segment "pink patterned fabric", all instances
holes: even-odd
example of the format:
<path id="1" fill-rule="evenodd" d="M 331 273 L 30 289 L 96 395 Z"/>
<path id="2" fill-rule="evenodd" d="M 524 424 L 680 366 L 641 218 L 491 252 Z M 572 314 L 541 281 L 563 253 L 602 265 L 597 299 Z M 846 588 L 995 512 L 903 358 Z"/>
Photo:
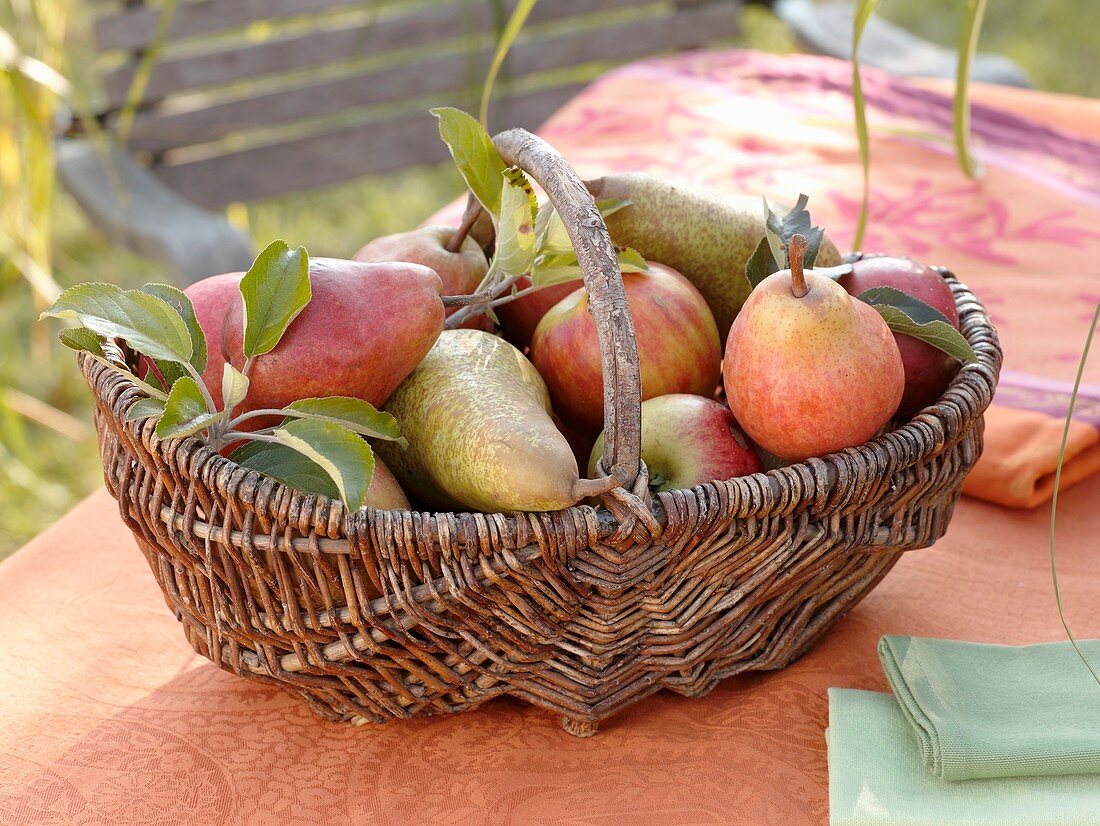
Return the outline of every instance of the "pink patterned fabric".
<path id="1" fill-rule="evenodd" d="M 1045 514 L 961 502 L 947 536 L 933 549 L 913 553 L 811 653 L 784 671 L 728 680 L 702 700 L 659 694 L 615 718 L 594 739 L 573 740 L 542 712 L 511 701 L 493 701 L 474 714 L 361 728 L 324 723 L 277 689 L 245 681 L 193 655 L 108 495 L 100 491 L 0 567 L 0 824 L 360 824 L 375 823 L 822 824 L 827 817 L 824 731 L 830 685 L 887 691 L 874 650 L 880 634 L 897 633 L 1018 644 L 1060 639 L 1045 557 Z M 988 177 L 977 185 L 961 178 L 943 141 L 885 133 L 884 126 L 914 126 L 943 135 L 947 102 L 942 86 L 899 81 L 870 72 L 876 170 L 870 247 L 886 248 L 949 264 L 995 307 L 1015 369 L 1069 378 L 1096 288 L 1096 156 L 1088 136 L 1100 134 L 1100 110 L 1095 102 L 1014 90 L 980 90 L 975 122 Z M 607 75 L 553 119 L 544 132 L 587 176 L 620 167 L 687 176 L 724 190 L 764 188 L 777 199 L 808 191 L 816 219 L 848 244 L 860 180 L 846 97 L 847 66 L 832 60 L 711 52 L 650 61 Z M 1100 580 L 1095 575 L 1093 510 L 1100 483 L 1095 476 L 1065 496 L 1060 512 L 1062 589 L 1078 634 L 1096 637 Z"/>

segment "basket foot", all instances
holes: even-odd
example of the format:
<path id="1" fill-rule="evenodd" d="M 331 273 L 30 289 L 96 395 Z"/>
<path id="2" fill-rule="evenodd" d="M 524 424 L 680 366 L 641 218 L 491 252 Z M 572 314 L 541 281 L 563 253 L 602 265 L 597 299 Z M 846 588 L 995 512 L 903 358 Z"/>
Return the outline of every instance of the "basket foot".
<path id="1" fill-rule="evenodd" d="M 598 730 L 598 722 L 574 717 L 563 716 L 561 721 L 562 727 L 567 733 L 573 736 L 582 738 L 594 736 Z"/>

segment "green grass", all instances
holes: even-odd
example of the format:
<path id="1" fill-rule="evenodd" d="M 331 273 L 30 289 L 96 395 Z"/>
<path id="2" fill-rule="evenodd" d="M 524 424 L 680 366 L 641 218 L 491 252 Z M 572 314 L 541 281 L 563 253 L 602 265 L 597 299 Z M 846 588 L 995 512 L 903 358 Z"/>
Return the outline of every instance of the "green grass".
<path id="1" fill-rule="evenodd" d="M 8 387 L 23 391 L 85 422 L 91 422 L 90 397 L 76 369 L 73 355 L 54 343 L 32 354 L 35 309 L 24 281 L 0 281 L 0 559 L 54 521 L 96 485 L 101 475 L 94 439 L 67 439 L 14 411 L 7 398 Z M 451 166 L 438 166 L 354 182 L 322 192 L 299 194 L 247 207 L 245 219 L 259 247 L 277 237 L 304 246 L 314 255 L 347 256 L 372 237 L 413 227 L 460 192 L 460 180 Z M 1093 70 L 1095 32 L 1100 29 L 1100 4 L 1042 1 L 1022 4 L 991 0 L 980 49 L 1009 55 L 1023 65 L 1042 89 L 1100 96 L 1100 75 Z M 169 278 L 158 266 L 112 246 L 90 226 L 68 196 L 57 189 L 50 214 L 53 222 L 52 270 L 61 286 L 89 280 L 106 280 L 129 286 Z M 889 0 L 881 5 L 881 13 L 927 38 L 954 46 L 961 26 L 964 0 Z M 782 25 L 761 8 L 751 7 L 744 12 L 743 46 L 779 52 L 790 51 L 795 43 Z M 81 52 L 80 26 L 73 26 L 74 50 Z"/>

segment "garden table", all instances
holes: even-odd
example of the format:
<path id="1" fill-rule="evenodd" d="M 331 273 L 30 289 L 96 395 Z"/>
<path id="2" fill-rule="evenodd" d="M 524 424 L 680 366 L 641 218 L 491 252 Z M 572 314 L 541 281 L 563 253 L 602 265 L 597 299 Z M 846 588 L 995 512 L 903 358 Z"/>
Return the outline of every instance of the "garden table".
<path id="1" fill-rule="evenodd" d="M 880 585 L 801 660 L 781 672 L 729 678 L 703 699 L 659 693 L 607 722 L 594 739 L 572 739 L 555 717 L 510 699 L 497 699 L 472 714 L 359 728 L 323 722 L 279 689 L 239 679 L 192 654 L 108 494 L 99 491 L 0 566 L 0 824 L 447 823 L 477 822 L 818 824 L 827 821 L 826 689 L 832 686 L 887 690 L 874 647 L 881 634 L 906 634 L 1017 644 L 1061 639 L 1047 562 L 1047 510 L 1012 510 L 971 499 L 961 500 L 947 535 L 933 548 L 907 553 Z M 865 248 L 903 252 L 952 267 L 989 305 L 1002 333 L 1008 367 L 1058 379 L 1072 377 L 1100 277 L 1100 103 L 1015 89 L 977 87 L 974 129 L 987 178 L 976 184 L 958 174 L 949 146 L 949 88 L 942 83 L 904 81 L 869 71 L 874 167 L 871 226 Z M 587 176 L 625 167 L 679 175 L 722 189 L 760 191 L 788 200 L 805 190 L 815 219 L 847 246 L 858 207 L 858 154 L 849 126 L 848 65 L 830 59 L 708 52 L 647 61 L 607 74 L 550 120 L 542 132 Z M 1071 620 L 1080 636 L 1100 636 L 1094 609 L 1100 598 L 1095 548 L 1100 477 L 1093 476 L 1062 496 L 1058 532 L 1062 587 Z"/>

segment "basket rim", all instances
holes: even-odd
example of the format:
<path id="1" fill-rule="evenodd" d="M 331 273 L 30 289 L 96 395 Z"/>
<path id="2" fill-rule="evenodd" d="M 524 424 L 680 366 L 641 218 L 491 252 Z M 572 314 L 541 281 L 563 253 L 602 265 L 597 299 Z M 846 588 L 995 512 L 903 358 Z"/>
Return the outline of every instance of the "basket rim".
<path id="1" fill-rule="evenodd" d="M 347 513 L 342 502 L 293 489 L 258 471 L 244 468 L 212 450 L 197 436 L 160 440 L 155 434 L 151 419 L 125 421 L 127 410 L 145 396 L 135 382 L 80 352 L 77 360 L 102 410 L 109 411 L 119 429 L 187 482 L 213 483 L 235 497 L 238 503 L 266 522 L 296 526 L 304 537 L 255 535 L 247 540 L 253 547 L 347 555 L 350 536 L 370 534 L 370 521 L 409 515 L 424 521 L 433 536 L 441 529 L 452 536 L 458 533 L 456 521 L 463 515 L 495 522 L 508 535 L 529 534 L 537 521 L 550 518 L 583 525 L 593 540 L 613 534 L 621 525 L 606 507 L 579 504 L 554 512 L 487 513 L 474 511 L 384 511 L 364 506 L 354 513 Z M 649 507 L 663 529 L 677 497 L 690 492 L 707 498 L 744 503 L 761 500 L 751 511 L 733 513 L 733 518 L 783 516 L 810 505 L 826 511 L 841 480 L 857 466 L 869 467 L 875 480 L 935 456 L 963 435 L 983 414 L 992 400 L 1002 361 L 1001 347 L 987 311 L 972 291 L 947 269 L 935 267 L 950 285 L 959 311 L 961 332 L 975 350 L 978 361 L 963 365 L 938 401 L 925 408 L 905 424 L 864 443 L 779 468 L 656 494 Z M 221 530 L 195 518 L 185 520 L 198 537 L 222 542 Z M 162 505 L 161 522 L 178 523 L 183 518 Z M 227 537 L 234 546 L 247 541 L 239 530 Z"/>

